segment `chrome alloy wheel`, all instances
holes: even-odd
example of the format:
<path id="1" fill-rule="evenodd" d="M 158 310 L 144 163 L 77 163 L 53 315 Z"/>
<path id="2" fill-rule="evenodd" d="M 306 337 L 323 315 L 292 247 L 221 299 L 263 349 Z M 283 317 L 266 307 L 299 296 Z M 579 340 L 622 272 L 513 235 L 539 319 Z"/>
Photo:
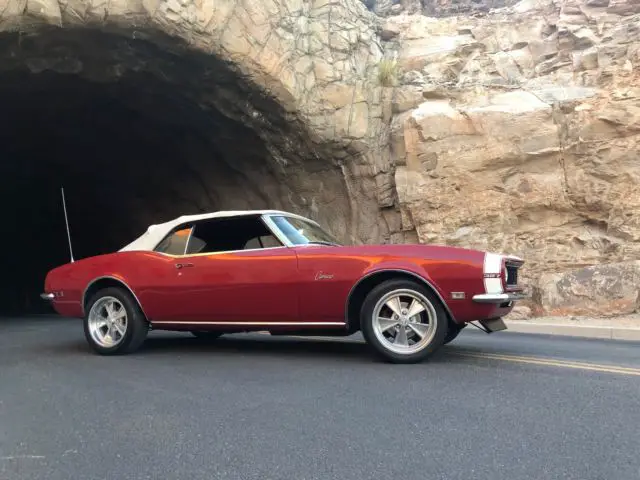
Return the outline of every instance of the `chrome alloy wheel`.
<path id="1" fill-rule="evenodd" d="M 432 341 L 436 331 L 437 314 L 431 302 L 424 296 L 415 290 L 403 289 L 398 289 L 385 294 L 376 304 L 373 310 L 373 332 L 384 348 L 394 353 L 407 355 L 416 353 L 427 347 Z"/>
<path id="2" fill-rule="evenodd" d="M 124 338 L 127 330 L 127 313 L 125 308 L 119 300 L 111 296 L 105 296 L 96 301 L 91 308 L 88 317 L 88 326 L 91 337 L 100 347 L 109 348 L 119 345 Z"/>

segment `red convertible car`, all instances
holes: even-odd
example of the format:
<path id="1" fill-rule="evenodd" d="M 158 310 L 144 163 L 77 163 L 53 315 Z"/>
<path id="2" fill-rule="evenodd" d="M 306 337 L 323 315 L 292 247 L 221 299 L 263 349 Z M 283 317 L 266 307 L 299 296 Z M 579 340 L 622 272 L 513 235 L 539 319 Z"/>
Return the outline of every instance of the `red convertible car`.
<path id="1" fill-rule="evenodd" d="M 517 257 L 455 247 L 413 244 L 344 246 L 339 243 L 317 223 L 304 217 L 281 211 L 226 211 L 181 217 L 150 227 L 144 234 L 117 252 L 77 260 L 51 270 L 46 277 L 44 297 L 60 315 L 83 318 L 85 337 L 98 354 L 120 354 L 134 351 L 143 343 L 150 329 L 191 331 L 195 336 L 214 338 L 226 333 L 261 331 L 284 335 L 350 335 L 360 330 L 371 348 L 391 362 L 402 363 L 418 362 L 455 337 L 471 321 L 488 333 L 507 328 L 501 318 L 512 310 L 514 302 L 526 296 L 518 282 L 518 271 L 524 261 Z"/>

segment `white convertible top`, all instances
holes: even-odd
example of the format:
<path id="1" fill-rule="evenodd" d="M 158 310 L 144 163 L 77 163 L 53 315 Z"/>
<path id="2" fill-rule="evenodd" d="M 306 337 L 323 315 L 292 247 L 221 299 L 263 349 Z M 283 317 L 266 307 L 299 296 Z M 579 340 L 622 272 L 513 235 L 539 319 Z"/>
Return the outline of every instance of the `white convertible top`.
<path id="1" fill-rule="evenodd" d="M 157 245 L 172 229 L 181 224 L 187 222 L 203 220 L 214 218 L 254 215 L 282 215 L 307 219 L 298 215 L 283 211 L 273 210 L 246 210 L 244 211 L 219 211 L 201 214 L 191 215 L 184 215 L 164 223 L 149 226 L 146 232 L 120 250 L 121 251 L 152 251 Z"/>

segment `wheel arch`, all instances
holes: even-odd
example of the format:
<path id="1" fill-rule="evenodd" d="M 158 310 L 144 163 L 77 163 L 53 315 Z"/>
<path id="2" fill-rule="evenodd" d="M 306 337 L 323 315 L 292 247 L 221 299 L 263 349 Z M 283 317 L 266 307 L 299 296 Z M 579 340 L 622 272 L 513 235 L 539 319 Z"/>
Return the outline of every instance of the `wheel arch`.
<path id="1" fill-rule="evenodd" d="M 409 270 L 396 268 L 386 268 L 371 272 L 365 275 L 358 280 L 351 289 L 348 295 L 345 310 L 345 320 L 350 331 L 354 332 L 360 330 L 360 311 L 367 294 L 378 285 L 385 281 L 393 279 L 405 279 L 415 281 L 428 288 L 436 297 L 444 309 L 449 323 L 455 323 L 455 319 L 448 305 L 440 293 L 431 282 L 422 276 Z"/>
<path id="2" fill-rule="evenodd" d="M 144 317 L 148 322 L 148 318 L 145 313 L 142 305 L 134 291 L 123 279 L 113 276 L 109 275 L 98 277 L 89 282 L 82 295 L 81 304 L 83 316 L 86 314 L 86 309 L 87 303 L 94 293 L 104 288 L 113 287 L 118 287 L 123 288 L 131 294 L 141 311 Z"/>

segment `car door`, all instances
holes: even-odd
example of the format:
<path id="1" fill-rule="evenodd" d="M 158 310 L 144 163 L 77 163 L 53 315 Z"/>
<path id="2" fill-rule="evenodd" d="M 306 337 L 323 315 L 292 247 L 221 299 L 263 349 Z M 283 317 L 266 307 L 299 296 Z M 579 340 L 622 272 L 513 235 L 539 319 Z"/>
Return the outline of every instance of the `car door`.
<path id="1" fill-rule="evenodd" d="M 251 324 L 294 322 L 299 320 L 299 301 L 297 289 L 298 274 L 296 253 L 275 239 L 260 218 L 248 216 L 206 220 L 196 223 L 190 236 L 186 254 L 173 259 L 182 321 L 212 323 Z"/>
<path id="2" fill-rule="evenodd" d="M 349 294 L 352 288 L 369 264 L 366 258 L 353 254 L 353 249 L 349 247 L 309 245 L 295 248 L 298 259 L 298 267 L 300 278 L 299 290 L 300 304 L 300 316 L 307 322 L 345 322 L 346 305 Z"/>
<path id="3" fill-rule="evenodd" d="M 155 248 L 150 254 L 140 256 L 129 275 L 135 275 L 138 288 L 136 293 L 147 317 L 152 321 L 164 324 L 183 321 L 186 305 L 184 291 L 180 282 L 181 277 L 177 275 L 176 268 L 177 259 L 183 257 L 193 229 L 193 223 L 186 222 L 175 227 Z"/>

